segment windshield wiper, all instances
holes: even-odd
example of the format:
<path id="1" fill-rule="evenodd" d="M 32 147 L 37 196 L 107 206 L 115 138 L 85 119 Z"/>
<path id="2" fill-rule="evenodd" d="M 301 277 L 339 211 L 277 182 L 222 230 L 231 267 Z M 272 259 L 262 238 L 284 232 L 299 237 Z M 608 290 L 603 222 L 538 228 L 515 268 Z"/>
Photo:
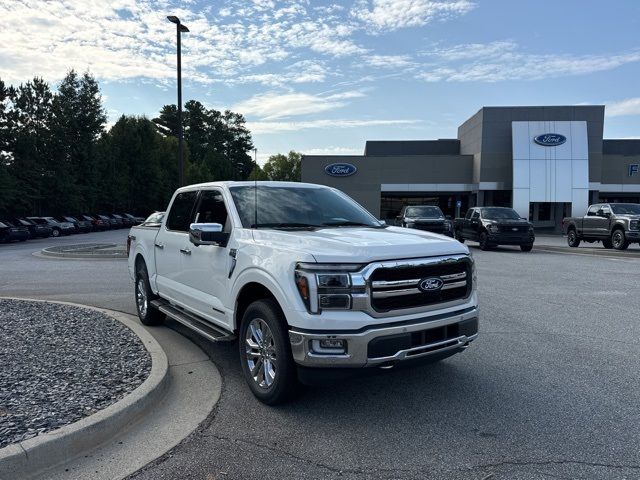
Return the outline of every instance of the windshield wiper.
<path id="1" fill-rule="evenodd" d="M 320 225 L 307 224 L 303 223 L 285 222 L 280 223 L 262 223 L 257 225 L 257 228 L 262 228 L 285 229 L 298 229 L 313 230 L 320 227 Z M 256 227 L 256 225 L 252 225 L 252 227 Z"/>
<path id="2" fill-rule="evenodd" d="M 339 222 L 326 222 L 322 224 L 322 226 L 331 227 L 336 227 L 351 226 L 360 227 L 379 228 L 383 228 L 387 226 L 380 224 L 378 225 L 368 224 L 360 222 L 344 221 Z"/>

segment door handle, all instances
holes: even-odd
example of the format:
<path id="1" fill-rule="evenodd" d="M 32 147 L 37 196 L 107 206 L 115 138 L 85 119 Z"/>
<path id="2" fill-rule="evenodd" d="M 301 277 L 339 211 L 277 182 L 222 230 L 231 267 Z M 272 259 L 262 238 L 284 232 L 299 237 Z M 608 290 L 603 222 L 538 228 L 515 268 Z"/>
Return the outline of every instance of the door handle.
<path id="1" fill-rule="evenodd" d="M 156 248 L 162 249 L 164 248 L 164 244 L 163 244 L 156 243 L 154 244 Z"/>
<path id="2" fill-rule="evenodd" d="M 182 248 L 181 250 L 180 248 L 180 252 L 186 255 L 191 255 L 191 250 L 187 248 Z"/>

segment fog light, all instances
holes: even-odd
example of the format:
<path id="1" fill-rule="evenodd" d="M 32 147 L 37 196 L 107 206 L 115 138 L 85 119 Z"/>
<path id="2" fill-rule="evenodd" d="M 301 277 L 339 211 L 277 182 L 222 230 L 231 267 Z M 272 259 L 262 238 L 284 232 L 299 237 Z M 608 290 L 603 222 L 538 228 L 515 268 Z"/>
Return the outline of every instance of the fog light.
<path id="1" fill-rule="evenodd" d="M 319 294 L 319 300 L 320 308 L 327 309 L 349 309 L 350 307 L 351 299 L 350 295 L 344 294 Z"/>
<path id="2" fill-rule="evenodd" d="M 342 354 L 346 353 L 346 348 L 347 344 L 345 340 L 339 339 L 324 339 L 320 340 L 312 340 L 311 345 L 313 352 L 317 353 L 326 354 Z"/>

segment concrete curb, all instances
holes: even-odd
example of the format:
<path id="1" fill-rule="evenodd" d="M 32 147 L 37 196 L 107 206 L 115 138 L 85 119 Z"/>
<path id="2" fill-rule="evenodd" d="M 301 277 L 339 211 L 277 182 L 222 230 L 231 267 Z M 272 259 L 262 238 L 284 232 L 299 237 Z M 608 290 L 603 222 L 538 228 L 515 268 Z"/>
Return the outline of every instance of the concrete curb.
<path id="1" fill-rule="evenodd" d="M 126 251 L 107 252 L 105 251 L 117 249 L 118 244 L 71 244 L 73 245 L 52 246 L 41 249 L 40 255 L 44 256 L 60 258 L 91 259 L 127 259 Z"/>
<path id="2" fill-rule="evenodd" d="M 540 245 L 541 246 L 534 245 L 534 250 L 552 253 L 579 255 L 597 257 L 614 258 L 618 259 L 622 258 L 629 259 L 640 259 L 640 252 L 634 251 L 619 251 L 606 249 L 598 250 L 587 248 L 578 248 L 554 246 Z"/>
<path id="3" fill-rule="evenodd" d="M 69 305 L 101 312 L 121 322 L 138 336 L 151 356 L 152 364 L 150 375 L 139 387 L 119 401 L 92 415 L 58 429 L 0 449 L 0 479 L 4 480 L 29 478 L 40 474 L 45 470 L 79 456 L 84 452 L 92 449 L 107 441 L 127 428 L 134 423 L 162 399 L 168 384 L 168 362 L 167 357 L 161 346 L 146 330 L 143 326 L 126 318 L 126 315 L 109 310 L 68 302 L 36 300 L 11 297 L 0 297 L 6 299 L 55 303 Z"/>

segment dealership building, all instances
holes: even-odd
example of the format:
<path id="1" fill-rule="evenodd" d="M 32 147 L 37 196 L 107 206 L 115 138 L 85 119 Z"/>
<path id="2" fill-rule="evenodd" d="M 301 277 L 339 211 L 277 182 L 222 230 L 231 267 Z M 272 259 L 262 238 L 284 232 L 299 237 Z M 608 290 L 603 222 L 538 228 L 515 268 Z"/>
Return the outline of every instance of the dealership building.
<path id="1" fill-rule="evenodd" d="M 603 140 L 604 106 L 575 106 L 523 107 L 484 107 L 460 126 L 455 139 L 403 141 L 366 141 L 363 155 L 351 156 L 321 155 L 303 155 L 302 160 L 302 181 L 335 187 L 349 194 L 378 218 L 393 221 L 403 205 L 439 205 L 446 215 L 458 216 L 473 206 L 509 206 L 539 227 L 560 228 L 562 217 L 570 215 L 584 215 L 590 202 L 640 202 L 640 140 Z"/>

